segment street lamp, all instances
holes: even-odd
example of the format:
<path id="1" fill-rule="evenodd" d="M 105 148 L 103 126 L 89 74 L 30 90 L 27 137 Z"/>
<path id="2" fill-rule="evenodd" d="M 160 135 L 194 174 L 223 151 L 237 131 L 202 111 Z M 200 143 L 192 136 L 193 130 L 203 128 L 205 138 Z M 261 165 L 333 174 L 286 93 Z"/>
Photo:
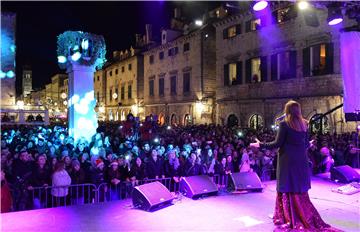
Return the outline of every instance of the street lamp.
<path id="1" fill-rule="evenodd" d="M 19 101 L 18 100 L 16 104 L 18 108 L 19 109 L 23 110 L 24 108 L 24 101 L 20 100 Z"/>
<path id="2" fill-rule="evenodd" d="M 200 26 L 204 25 L 203 24 L 203 21 L 201 20 L 195 20 L 195 25 Z"/>
<path id="3" fill-rule="evenodd" d="M 67 97 L 67 95 L 64 91 L 61 95 L 62 100 L 63 99 L 66 99 Z"/>
<path id="4" fill-rule="evenodd" d="M 112 97 L 114 98 L 112 99 L 117 99 L 118 95 L 117 93 L 113 93 Z"/>
<path id="5" fill-rule="evenodd" d="M 200 114 L 202 113 L 205 107 L 205 106 L 201 101 L 197 101 L 199 102 L 196 102 L 195 107 L 196 111 Z"/>

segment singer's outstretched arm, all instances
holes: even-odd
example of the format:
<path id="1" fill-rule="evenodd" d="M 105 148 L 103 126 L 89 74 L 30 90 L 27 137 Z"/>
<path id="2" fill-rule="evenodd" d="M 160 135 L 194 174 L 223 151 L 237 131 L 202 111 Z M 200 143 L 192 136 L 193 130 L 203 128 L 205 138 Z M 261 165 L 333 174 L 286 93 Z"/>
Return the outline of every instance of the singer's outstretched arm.
<path id="1" fill-rule="evenodd" d="M 281 147 L 285 141 L 285 138 L 287 130 L 287 126 L 285 121 L 282 121 L 279 126 L 279 129 L 276 138 L 273 142 L 265 143 L 260 143 L 260 148 L 270 149 L 277 148 Z"/>

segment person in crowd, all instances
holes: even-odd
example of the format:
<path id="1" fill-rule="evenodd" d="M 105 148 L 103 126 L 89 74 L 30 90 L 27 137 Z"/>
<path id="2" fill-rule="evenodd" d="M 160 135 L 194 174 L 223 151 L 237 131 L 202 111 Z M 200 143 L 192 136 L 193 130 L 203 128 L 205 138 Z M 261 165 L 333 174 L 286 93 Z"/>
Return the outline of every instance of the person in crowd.
<path id="1" fill-rule="evenodd" d="M 232 160 L 233 172 L 237 173 L 238 171 L 239 173 L 239 169 L 240 161 L 239 155 L 237 151 L 238 150 L 233 150 L 232 155 Z"/>
<path id="2" fill-rule="evenodd" d="M 71 183 L 71 203 L 73 205 L 80 204 L 84 204 L 84 200 L 85 186 L 82 185 L 86 183 L 86 175 L 84 170 L 81 166 L 80 162 L 77 159 L 73 159 L 71 163 L 71 173 L 70 171 Z"/>
<path id="3" fill-rule="evenodd" d="M 274 224 L 281 228 L 298 229 L 323 229 L 325 230 L 331 227 L 324 222 L 310 200 L 308 193 L 310 186 L 310 169 L 309 162 L 306 151 L 308 147 L 308 125 L 306 120 L 302 117 L 300 104 L 295 101 L 290 101 L 286 103 L 284 111 L 286 115 L 284 121 L 280 122 L 276 140 L 270 143 L 261 143 L 258 139 L 256 143 L 250 143 L 250 147 L 271 149 L 274 148 L 280 148 L 279 153 L 277 180 L 277 193 L 275 209 L 273 220 Z"/>
<path id="4" fill-rule="evenodd" d="M 85 138 L 80 138 L 74 151 L 74 158 L 78 158 L 79 157 L 84 153 L 89 153 L 89 148 L 87 146 L 87 140 L 86 142 Z"/>
<path id="5" fill-rule="evenodd" d="M 220 162 L 217 164 L 216 169 L 216 173 L 219 177 L 217 178 L 219 178 L 217 182 L 218 182 L 218 185 L 222 190 L 225 186 L 225 181 L 227 177 L 226 170 L 226 164 L 227 162 L 226 157 L 222 157 Z"/>
<path id="6" fill-rule="evenodd" d="M 153 149 L 151 152 L 151 158 L 147 161 L 146 166 L 146 175 L 148 179 L 156 179 L 163 178 L 165 177 L 163 168 L 163 164 L 162 160 L 158 157 L 158 154 L 156 149 Z"/>
<path id="7" fill-rule="evenodd" d="M 67 199 L 69 187 L 68 187 L 71 183 L 71 178 L 68 173 L 65 169 L 65 163 L 62 161 L 58 161 L 55 166 L 55 170 L 52 176 L 52 186 L 51 193 L 54 198 L 55 205 L 58 206 L 62 206 L 68 204 L 68 199 Z"/>
<path id="8" fill-rule="evenodd" d="M 151 156 L 151 148 L 149 142 L 145 141 L 143 145 L 142 150 L 140 153 L 140 158 L 146 162 L 147 162 L 148 158 L 149 160 Z"/>
<path id="9" fill-rule="evenodd" d="M 23 151 L 20 151 L 19 159 L 16 159 L 13 164 L 13 169 L 12 167 L 14 182 L 14 201 L 15 205 L 14 206 L 15 210 L 24 210 L 29 208 L 29 193 L 28 189 L 30 178 L 32 174 L 32 167 L 33 165 L 30 159 L 30 156 L 26 150 L 21 150 Z"/>
<path id="10" fill-rule="evenodd" d="M 13 202 L 12 203 L 12 198 L 9 186 L 5 177 L 5 173 L 2 169 L 1 172 L 1 213 L 4 213 L 9 212 L 12 210 L 12 206 Z"/>
<path id="11" fill-rule="evenodd" d="M 119 170 L 119 165 L 117 161 L 115 160 L 110 163 L 109 166 L 109 168 L 107 172 L 107 176 L 108 182 L 110 186 L 110 196 L 111 200 L 116 200 L 120 199 L 120 194 L 121 188 L 120 190 L 121 184 L 120 186 L 121 180 L 121 174 Z"/>
<path id="12" fill-rule="evenodd" d="M 108 190 L 107 185 L 100 185 L 104 183 L 105 183 L 106 177 L 105 169 L 105 165 L 102 159 L 100 158 L 95 161 L 95 165 L 91 170 L 91 182 L 97 186 L 99 189 L 99 186 L 101 186 L 100 188 L 99 197 L 99 201 L 101 202 L 105 201 L 105 196 Z"/>
<path id="13" fill-rule="evenodd" d="M 39 154 L 36 159 L 36 163 L 32 172 L 32 177 L 31 175 L 28 188 L 31 192 L 31 194 L 33 198 L 33 206 L 35 209 L 44 208 L 46 205 L 46 196 L 47 192 L 46 190 L 42 188 L 36 189 L 34 191 L 33 187 L 46 187 L 50 185 L 51 183 L 51 171 L 47 164 L 47 159 L 45 154 Z"/>
<path id="14" fill-rule="evenodd" d="M 322 167 L 322 172 L 330 172 L 330 170 L 333 166 L 334 164 L 334 160 L 331 155 L 330 149 L 327 147 L 325 146 L 320 149 L 320 153 L 322 156 L 322 163 L 321 161 Z"/>
<path id="15" fill-rule="evenodd" d="M 139 184 L 139 181 L 143 180 L 145 177 L 146 179 L 145 166 L 140 157 L 138 157 L 135 159 L 135 163 L 131 166 L 129 177 L 130 175 L 130 179 L 132 182 L 133 186 L 135 186 Z"/>
<path id="16" fill-rule="evenodd" d="M 168 156 L 164 163 L 164 172 L 166 177 L 170 177 L 171 179 L 170 183 L 171 183 L 170 187 L 171 185 L 170 191 L 175 191 L 174 187 L 175 185 L 175 183 L 179 183 L 180 179 L 180 163 L 178 158 L 177 158 L 175 149 L 174 149 L 167 151 Z"/>
<path id="17" fill-rule="evenodd" d="M 234 173 L 234 168 L 232 160 L 232 156 L 230 155 L 229 154 L 226 158 L 226 161 L 225 174 L 229 175 L 230 174 Z"/>
<path id="18" fill-rule="evenodd" d="M 65 170 L 69 173 L 71 172 L 72 168 L 71 163 L 71 159 L 68 153 L 68 150 L 64 150 L 62 153 L 62 159 L 64 162 L 65 166 Z"/>
<path id="19" fill-rule="evenodd" d="M 121 155 L 121 156 L 118 157 L 117 161 L 119 165 L 119 169 L 121 176 L 121 181 L 129 181 L 130 175 L 130 168 L 128 164 L 128 161 L 127 163 L 125 157 Z"/>
<path id="20" fill-rule="evenodd" d="M 191 153 L 190 157 L 189 157 L 185 166 L 185 175 L 188 176 L 192 176 L 199 175 L 203 174 L 202 169 L 203 168 L 199 165 L 198 158 L 195 153 Z"/>
<path id="21" fill-rule="evenodd" d="M 246 149 L 243 149 L 243 155 L 242 153 L 241 163 L 239 167 L 239 172 L 251 172 L 253 171 L 250 165 L 250 158 Z"/>

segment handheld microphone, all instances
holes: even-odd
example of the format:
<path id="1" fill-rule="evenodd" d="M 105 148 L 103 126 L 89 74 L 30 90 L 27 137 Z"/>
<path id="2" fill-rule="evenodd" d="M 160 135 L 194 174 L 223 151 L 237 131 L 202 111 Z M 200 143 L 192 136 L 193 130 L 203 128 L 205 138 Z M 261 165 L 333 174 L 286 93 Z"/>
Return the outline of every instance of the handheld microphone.
<path id="1" fill-rule="evenodd" d="M 283 120 L 286 116 L 285 112 L 284 114 L 283 114 L 275 119 L 276 122 L 279 122 Z"/>

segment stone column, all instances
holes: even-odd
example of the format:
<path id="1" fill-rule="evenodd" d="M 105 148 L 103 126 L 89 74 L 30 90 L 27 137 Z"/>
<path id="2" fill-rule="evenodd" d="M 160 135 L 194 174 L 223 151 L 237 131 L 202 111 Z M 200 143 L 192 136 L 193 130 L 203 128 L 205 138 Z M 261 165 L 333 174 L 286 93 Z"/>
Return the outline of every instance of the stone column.
<path id="1" fill-rule="evenodd" d="M 95 111 L 96 101 L 94 97 L 94 86 L 93 79 L 95 70 L 95 66 L 88 66 L 82 65 L 72 62 L 72 64 L 68 66 L 67 71 L 69 79 L 69 106 L 68 111 L 69 131 L 69 135 L 73 137 L 76 142 L 80 137 L 84 137 L 87 141 L 91 142 L 91 137 L 95 134 L 98 125 L 97 120 L 97 116 Z"/>

